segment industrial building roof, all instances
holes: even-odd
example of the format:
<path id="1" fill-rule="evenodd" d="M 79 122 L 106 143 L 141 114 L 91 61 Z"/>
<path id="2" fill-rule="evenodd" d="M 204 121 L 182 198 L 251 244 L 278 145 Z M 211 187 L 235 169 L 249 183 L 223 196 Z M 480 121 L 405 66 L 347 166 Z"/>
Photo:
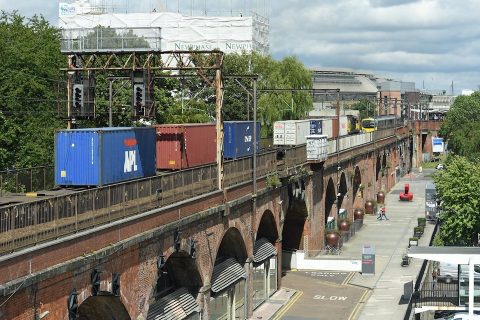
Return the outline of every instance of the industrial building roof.
<path id="1" fill-rule="evenodd" d="M 347 72 L 323 71 L 313 71 L 313 89 L 340 89 L 340 92 L 376 94 L 377 90 L 376 84 L 366 75 Z"/>

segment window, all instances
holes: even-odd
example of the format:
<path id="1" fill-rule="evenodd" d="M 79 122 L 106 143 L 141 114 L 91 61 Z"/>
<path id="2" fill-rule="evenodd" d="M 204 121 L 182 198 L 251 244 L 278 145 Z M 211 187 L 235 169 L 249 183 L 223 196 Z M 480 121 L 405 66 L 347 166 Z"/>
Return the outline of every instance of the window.
<path id="1" fill-rule="evenodd" d="M 265 263 L 263 263 L 257 266 L 254 266 L 253 271 L 253 308 L 255 308 L 265 301 L 266 297 L 265 291 L 266 285 L 266 280 Z"/>
<path id="2" fill-rule="evenodd" d="M 228 301 L 229 299 L 228 294 L 228 290 L 223 292 L 222 292 L 213 297 L 211 297 L 209 305 L 209 310 L 210 318 L 213 319 L 228 319 Z"/>
<path id="3" fill-rule="evenodd" d="M 459 305 L 464 306 L 468 305 L 469 293 L 469 265 L 460 265 L 459 268 L 460 273 L 458 278 L 459 284 Z M 474 265 L 474 303 L 476 307 L 480 305 L 480 273 L 477 272 L 480 271 L 480 265 Z"/>
<path id="4" fill-rule="evenodd" d="M 209 318 L 214 319 L 229 320 L 238 319 L 242 320 L 245 319 L 245 280 L 239 280 L 236 284 L 229 287 L 225 290 L 211 297 L 209 305 Z"/>
<path id="5" fill-rule="evenodd" d="M 276 269 L 277 263 L 277 256 L 272 256 L 274 257 L 270 258 L 268 271 L 269 269 L 269 291 L 268 295 L 269 297 L 273 295 L 277 290 L 277 267 Z"/>

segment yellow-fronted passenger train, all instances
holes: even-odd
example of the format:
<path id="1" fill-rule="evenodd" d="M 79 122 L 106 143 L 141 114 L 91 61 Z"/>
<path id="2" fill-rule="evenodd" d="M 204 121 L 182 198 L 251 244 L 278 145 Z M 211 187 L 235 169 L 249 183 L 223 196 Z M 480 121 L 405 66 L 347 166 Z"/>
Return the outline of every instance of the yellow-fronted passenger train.
<path id="1" fill-rule="evenodd" d="M 378 130 L 386 129 L 388 128 L 392 128 L 396 125 L 396 121 L 399 121 L 399 118 L 398 118 L 393 115 L 390 115 L 386 116 L 379 116 L 366 118 L 362 119 L 361 123 L 362 131 L 366 133 L 372 132 Z"/>

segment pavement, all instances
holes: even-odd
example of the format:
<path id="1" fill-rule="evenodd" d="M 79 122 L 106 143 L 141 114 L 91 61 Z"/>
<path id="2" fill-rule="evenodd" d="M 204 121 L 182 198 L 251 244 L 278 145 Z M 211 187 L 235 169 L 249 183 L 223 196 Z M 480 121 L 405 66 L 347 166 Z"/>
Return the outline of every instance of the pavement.
<path id="1" fill-rule="evenodd" d="M 425 184 L 431 180 L 430 174 L 436 170 L 425 170 L 421 173 L 414 171 L 411 178 L 407 176 L 401 179 L 386 196 L 385 201 L 388 220 L 377 220 L 375 215 L 366 215 L 364 219 L 364 225 L 350 240 L 343 245 L 339 258 L 352 259 L 361 259 L 363 245 L 367 244 L 375 246 L 375 273 L 371 275 L 354 272 L 346 278 L 345 287 L 362 289 L 366 294 L 359 294 L 354 292 L 355 305 L 350 307 L 347 313 L 341 314 L 339 310 L 332 309 L 327 318 L 344 319 L 353 320 L 378 319 L 403 320 L 408 306 L 407 302 L 402 299 L 404 291 L 404 284 L 410 281 L 415 282 L 421 268 L 422 260 L 412 259 L 409 266 L 405 267 L 401 266 L 402 255 L 407 251 L 409 238 L 413 236 L 413 229 L 417 224 L 417 217 L 424 217 Z M 307 316 L 301 317 L 299 313 L 315 313 L 319 315 L 326 310 L 316 300 L 316 305 L 304 304 L 300 298 L 305 288 L 315 284 L 306 280 L 300 290 L 296 287 L 296 283 L 300 283 L 301 279 L 298 275 L 287 274 L 289 281 L 283 281 L 284 286 L 288 284 L 290 288 L 283 287 L 267 301 L 254 311 L 251 319 L 309 319 L 322 318 Z M 428 246 L 435 226 L 427 222 L 424 234 L 419 240 L 419 246 Z M 414 197 L 412 202 L 399 201 L 399 193 L 403 190 L 405 182 L 409 184 Z M 288 314 L 298 314 L 298 317 L 282 317 L 289 310 Z M 335 294 L 333 285 L 331 293 Z"/>

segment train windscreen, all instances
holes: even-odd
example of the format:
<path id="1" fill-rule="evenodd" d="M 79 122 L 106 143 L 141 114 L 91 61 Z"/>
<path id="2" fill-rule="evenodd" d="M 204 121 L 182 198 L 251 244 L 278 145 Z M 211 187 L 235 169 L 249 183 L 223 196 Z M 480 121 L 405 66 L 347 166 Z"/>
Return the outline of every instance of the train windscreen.
<path id="1" fill-rule="evenodd" d="M 371 119 L 366 119 L 362 121 L 362 127 L 365 128 L 375 128 L 375 120 Z"/>

